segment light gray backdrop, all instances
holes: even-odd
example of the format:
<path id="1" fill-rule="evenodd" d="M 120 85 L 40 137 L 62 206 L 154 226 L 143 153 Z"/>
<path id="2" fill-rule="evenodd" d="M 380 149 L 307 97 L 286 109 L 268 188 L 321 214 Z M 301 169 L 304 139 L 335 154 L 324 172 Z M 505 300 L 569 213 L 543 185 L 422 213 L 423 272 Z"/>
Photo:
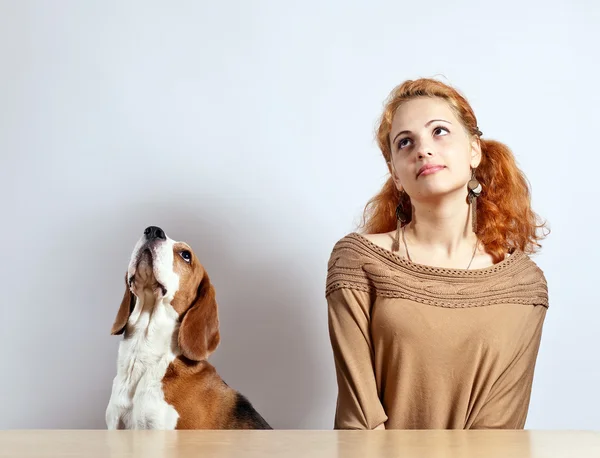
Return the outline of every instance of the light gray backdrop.
<path id="1" fill-rule="evenodd" d="M 162 1 L 1 0 L 0 5 L 0 70 L 1 320 L 0 428 L 104 428 L 104 414 L 114 374 L 118 339 L 108 334 L 123 291 L 123 275 L 134 243 L 148 224 L 161 225 L 171 237 L 191 242 L 215 282 L 220 309 L 222 344 L 211 360 L 228 383 L 243 392 L 276 428 L 331 429 L 335 403 L 335 376 L 329 344 L 324 290 L 327 260 L 334 242 L 354 229 L 364 204 L 384 183 L 386 168 L 373 140 L 374 125 L 388 92 L 404 79 L 436 75 L 463 91 L 472 103 L 485 137 L 501 140 L 512 148 L 532 184 L 534 209 L 549 220 L 553 232 L 536 260 L 548 277 L 551 301 L 536 372 L 527 428 L 600 429 L 600 387 L 598 268 L 599 93 L 597 85 L 600 9 L 596 1 L 415 2 L 279 1 Z"/>

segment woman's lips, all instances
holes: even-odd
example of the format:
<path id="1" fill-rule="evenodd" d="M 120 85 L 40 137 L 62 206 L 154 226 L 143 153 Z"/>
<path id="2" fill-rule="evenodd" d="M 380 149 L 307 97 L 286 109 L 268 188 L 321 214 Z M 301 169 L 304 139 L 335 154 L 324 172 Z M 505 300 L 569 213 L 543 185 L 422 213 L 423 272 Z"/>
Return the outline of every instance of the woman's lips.
<path id="1" fill-rule="evenodd" d="M 424 175 L 430 175 L 435 173 L 445 168 L 445 166 L 439 165 L 424 165 L 419 171 L 417 175 L 417 177 Z"/>

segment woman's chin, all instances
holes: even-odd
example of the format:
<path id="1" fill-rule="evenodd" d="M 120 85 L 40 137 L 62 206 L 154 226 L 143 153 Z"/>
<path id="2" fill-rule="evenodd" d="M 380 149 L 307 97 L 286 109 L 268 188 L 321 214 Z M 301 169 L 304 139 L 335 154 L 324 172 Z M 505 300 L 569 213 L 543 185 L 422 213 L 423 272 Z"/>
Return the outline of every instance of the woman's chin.
<path id="1" fill-rule="evenodd" d="M 427 183 L 427 186 L 421 186 L 415 191 L 414 195 L 417 200 L 429 201 L 434 200 L 439 200 L 448 198 L 450 196 L 456 195 L 458 198 L 459 192 L 463 192 L 463 187 L 449 186 L 451 185 L 440 183 Z"/>

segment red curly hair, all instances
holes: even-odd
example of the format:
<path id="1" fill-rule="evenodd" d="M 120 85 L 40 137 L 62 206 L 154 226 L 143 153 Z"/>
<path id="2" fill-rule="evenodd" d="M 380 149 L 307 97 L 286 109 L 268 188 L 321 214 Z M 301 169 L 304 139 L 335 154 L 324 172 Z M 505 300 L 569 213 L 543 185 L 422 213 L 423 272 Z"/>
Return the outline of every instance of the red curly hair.
<path id="1" fill-rule="evenodd" d="M 506 254 L 518 249 L 530 254 L 535 252 L 541 246 L 539 242 L 546 235 L 539 234 L 538 229 L 543 228 L 545 224 L 538 224 L 538 215 L 532 211 L 529 186 L 526 177 L 518 167 L 511 151 L 507 146 L 497 141 L 480 139 L 482 155 L 481 162 L 476 171 L 478 181 L 483 185 L 483 190 L 477 201 L 477 235 L 496 263 L 503 260 Z M 458 118 L 467 132 L 473 137 L 479 137 L 477 120 L 471 107 L 465 98 L 455 89 L 439 81 L 425 78 L 406 81 L 393 89 L 387 100 L 376 132 L 377 142 L 390 171 L 391 147 L 389 137 L 393 117 L 400 105 L 409 100 L 420 97 L 433 97 L 445 100 Z M 365 207 L 361 226 L 366 233 L 382 233 L 394 230 L 397 225 L 395 212 L 400 200 L 401 196 L 390 176 L 379 193 L 370 200 Z M 410 198 L 402 192 L 403 206 L 407 211 L 410 220 Z"/>

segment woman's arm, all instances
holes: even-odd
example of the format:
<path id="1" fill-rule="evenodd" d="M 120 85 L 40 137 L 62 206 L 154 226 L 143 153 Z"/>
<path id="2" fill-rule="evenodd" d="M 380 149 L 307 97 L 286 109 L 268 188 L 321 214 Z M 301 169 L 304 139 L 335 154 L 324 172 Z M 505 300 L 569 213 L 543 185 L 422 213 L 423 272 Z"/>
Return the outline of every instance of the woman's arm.
<path id="1" fill-rule="evenodd" d="M 476 416 L 470 429 L 523 429 L 525 424 L 528 413 L 535 367 L 541 339 L 546 310 L 544 306 L 539 305 L 529 308 L 528 312 L 522 319 L 522 324 L 510 363 L 499 379 L 494 384 L 486 402 Z"/>
<path id="2" fill-rule="evenodd" d="M 388 418 L 380 401 L 374 372 L 373 351 L 370 335 L 370 296 L 368 292 L 340 288 L 327 295 L 329 331 L 335 364 L 338 388 L 338 395 L 334 429 L 380 429 Z"/>

